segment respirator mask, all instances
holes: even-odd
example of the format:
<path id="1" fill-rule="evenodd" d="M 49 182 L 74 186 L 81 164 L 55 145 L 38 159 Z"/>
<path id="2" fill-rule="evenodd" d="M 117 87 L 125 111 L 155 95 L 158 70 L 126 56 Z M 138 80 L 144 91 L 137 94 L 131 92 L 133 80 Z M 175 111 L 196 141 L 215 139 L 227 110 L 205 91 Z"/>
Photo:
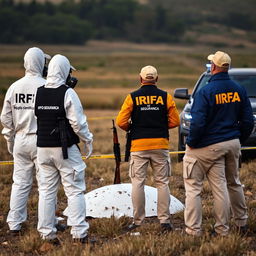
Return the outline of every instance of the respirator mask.
<path id="1" fill-rule="evenodd" d="M 76 69 L 71 66 L 70 72 L 66 80 L 66 86 L 67 84 L 70 88 L 74 88 L 76 85 L 78 81 L 78 79 L 74 77 L 71 76 L 72 72 L 72 70 L 74 70 Z"/>
<path id="2" fill-rule="evenodd" d="M 42 75 L 45 79 L 47 77 L 48 69 L 48 65 L 51 58 L 51 56 L 47 54 L 44 54 L 45 58 L 44 68 L 43 69 Z"/>
<path id="3" fill-rule="evenodd" d="M 42 75 L 45 79 L 47 77 L 48 69 L 49 68 L 45 65 L 43 69 Z"/>

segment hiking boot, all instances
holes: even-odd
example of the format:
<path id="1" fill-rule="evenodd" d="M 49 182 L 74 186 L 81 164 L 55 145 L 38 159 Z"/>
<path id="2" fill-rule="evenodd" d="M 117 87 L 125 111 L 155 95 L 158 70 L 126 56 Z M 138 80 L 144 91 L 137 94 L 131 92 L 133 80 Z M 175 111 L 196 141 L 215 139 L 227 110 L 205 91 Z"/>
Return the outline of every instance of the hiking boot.
<path id="1" fill-rule="evenodd" d="M 67 225 L 61 223 L 57 223 L 55 226 L 57 230 L 57 231 L 62 232 L 63 232 L 67 229 Z"/>
<path id="2" fill-rule="evenodd" d="M 186 227 L 185 230 L 185 234 L 191 236 L 197 237 L 201 237 L 202 235 L 202 231 L 200 230 L 194 230 L 190 228 Z M 214 230 L 214 229 L 212 231 L 216 232 Z"/>
<path id="3" fill-rule="evenodd" d="M 88 238 L 88 236 L 86 236 L 82 238 L 73 238 L 72 241 L 73 239 L 73 244 L 78 244 L 76 245 L 81 244 L 89 244 L 91 242 Z"/>
<path id="4" fill-rule="evenodd" d="M 141 226 L 134 223 L 133 223 L 131 224 L 127 227 L 124 229 L 128 232 L 131 231 Z"/>
<path id="5" fill-rule="evenodd" d="M 60 241 L 56 236 L 56 238 L 48 240 L 46 241 L 55 246 L 57 246 L 61 245 Z"/>
<path id="6" fill-rule="evenodd" d="M 173 227 L 172 224 L 168 223 L 161 223 L 161 232 L 165 233 L 173 231 Z"/>
<path id="7" fill-rule="evenodd" d="M 16 236 L 20 236 L 21 234 L 21 230 L 8 230 L 7 233 L 8 234 L 11 236 L 15 237 Z"/>
<path id="8" fill-rule="evenodd" d="M 218 237 L 221 235 L 218 233 L 214 230 L 213 229 L 210 233 L 210 236 L 213 237 Z"/>
<path id="9" fill-rule="evenodd" d="M 91 246 L 95 245 L 96 241 L 95 239 L 91 238 L 89 240 L 88 236 L 86 236 L 82 238 L 73 238 L 72 240 L 74 245 L 84 245 L 88 244 L 89 245 L 93 245 Z"/>
<path id="10" fill-rule="evenodd" d="M 236 226 L 236 231 L 239 235 L 243 236 L 247 235 L 248 231 L 249 231 L 248 226 L 249 225 L 246 225 L 242 226 Z"/>
<path id="11" fill-rule="evenodd" d="M 216 232 L 214 229 L 210 232 L 210 236 L 215 237 L 225 237 L 229 235 L 229 233 L 220 233 Z"/>

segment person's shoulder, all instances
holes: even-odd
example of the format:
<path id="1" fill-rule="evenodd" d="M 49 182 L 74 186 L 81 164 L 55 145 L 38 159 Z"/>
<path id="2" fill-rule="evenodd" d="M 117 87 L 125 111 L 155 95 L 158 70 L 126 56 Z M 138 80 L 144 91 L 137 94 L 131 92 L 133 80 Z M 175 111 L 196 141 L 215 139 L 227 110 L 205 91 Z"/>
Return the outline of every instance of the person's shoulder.
<path id="1" fill-rule="evenodd" d="M 196 95 L 201 95 L 199 94 L 204 95 L 206 94 L 207 95 L 211 93 L 211 92 L 214 87 L 213 88 L 212 84 L 209 83 L 207 84 L 201 88 L 196 92 Z"/>
<path id="2" fill-rule="evenodd" d="M 242 85 L 235 81 L 231 79 L 229 82 L 231 84 L 233 85 L 231 86 L 237 87 L 239 89 L 244 89 L 244 87 Z"/>
<path id="3" fill-rule="evenodd" d="M 126 96 L 129 96 L 130 94 L 131 97 L 136 96 L 139 92 L 140 94 L 141 88 L 139 88 L 131 92 Z"/>
<path id="4" fill-rule="evenodd" d="M 234 90 L 245 95 L 246 95 L 246 90 L 242 85 L 235 81 L 231 79 L 230 81 L 229 79 L 229 84 L 233 89 Z"/>
<path id="5" fill-rule="evenodd" d="M 42 77 L 38 76 L 23 76 L 23 77 L 14 82 L 10 87 L 14 87 L 19 86 L 17 87 L 23 86 L 28 87 L 32 85 L 38 87 L 39 87 L 46 84 L 46 79 Z"/>
<path id="6" fill-rule="evenodd" d="M 164 93 L 168 94 L 169 93 L 165 90 L 158 87 L 156 87 L 157 89 L 158 90 L 163 93 Z"/>
<path id="7" fill-rule="evenodd" d="M 136 93 L 137 92 L 141 90 L 141 87 L 138 88 L 130 92 L 130 94 Z"/>
<path id="8" fill-rule="evenodd" d="M 39 77 L 38 81 L 37 79 L 37 84 L 38 88 L 43 86 L 46 85 L 46 79 L 42 78 L 44 77 Z"/>
<path id="9" fill-rule="evenodd" d="M 15 87 L 20 87 L 21 86 L 23 81 L 25 77 L 23 77 L 13 82 L 9 87 L 7 91 L 9 93 L 15 90 L 17 88 Z"/>
<path id="10" fill-rule="evenodd" d="M 41 84 L 45 84 L 46 83 L 46 79 L 42 77 L 38 77 L 38 82 Z"/>
<path id="11" fill-rule="evenodd" d="M 74 89 L 70 87 L 66 86 L 66 88 L 64 87 L 65 85 L 63 87 L 64 90 L 66 90 L 65 94 L 71 97 L 74 97 L 79 98 L 78 95 Z"/>
<path id="12" fill-rule="evenodd" d="M 22 77 L 15 81 L 9 86 L 12 87 L 13 87 L 18 85 L 22 83 L 26 78 L 25 76 L 23 77 Z"/>
<path id="13" fill-rule="evenodd" d="M 166 90 L 159 88 L 156 84 L 153 88 L 153 90 L 154 90 L 163 95 L 168 95 L 169 94 Z"/>
<path id="14" fill-rule="evenodd" d="M 44 85 L 46 84 L 44 84 L 40 85 L 37 89 L 37 91 L 40 91 L 44 89 L 45 88 Z"/>

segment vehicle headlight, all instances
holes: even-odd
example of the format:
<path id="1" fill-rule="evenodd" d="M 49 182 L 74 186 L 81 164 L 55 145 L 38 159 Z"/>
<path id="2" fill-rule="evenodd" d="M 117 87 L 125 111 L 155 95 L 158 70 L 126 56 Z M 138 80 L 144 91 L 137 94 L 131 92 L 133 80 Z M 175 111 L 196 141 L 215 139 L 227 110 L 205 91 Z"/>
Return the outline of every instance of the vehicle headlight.
<path id="1" fill-rule="evenodd" d="M 181 123 L 182 127 L 189 129 L 191 120 L 192 118 L 191 114 L 188 112 L 184 112 L 182 115 L 181 119 Z"/>

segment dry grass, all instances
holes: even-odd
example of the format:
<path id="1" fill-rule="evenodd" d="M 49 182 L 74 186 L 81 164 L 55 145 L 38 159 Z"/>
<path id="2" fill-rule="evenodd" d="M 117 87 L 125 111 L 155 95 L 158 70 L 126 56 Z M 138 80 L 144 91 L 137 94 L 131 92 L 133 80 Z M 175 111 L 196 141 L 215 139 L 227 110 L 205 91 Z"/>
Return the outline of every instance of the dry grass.
<path id="1" fill-rule="evenodd" d="M 256 187 L 254 183 L 256 176 L 256 161 L 252 161 L 244 163 L 241 172 L 242 181 L 245 186 L 245 191 L 247 203 L 249 210 L 249 222 L 250 234 L 243 238 L 232 232 L 231 235 L 225 238 L 213 238 L 209 236 L 214 222 L 212 211 L 212 197 L 209 186 L 206 182 L 203 191 L 203 211 L 204 217 L 203 222 L 204 236 L 200 238 L 195 238 L 185 235 L 183 231 L 184 226 L 183 213 L 179 213 L 172 216 L 173 221 L 176 231 L 168 235 L 164 235 L 160 233 L 158 222 L 156 218 L 151 218 L 147 219 L 145 225 L 139 229 L 140 235 L 138 236 L 122 235 L 124 227 L 131 222 L 131 218 L 125 217 L 118 219 L 113 218 L 107 219 L 89 219 L 90 227 L 90 236 L 96 239 L 97 241 L 95 246 L 87 246 L 83 248 L 72 244 L 68 230 L 59 235 L 62 245 L 61 247 L 53 248 L 47 252 L 41 252 L 40 250 L 42 243 L 36 230 L 37 218 L 37 202 L 38 198 L 36 184 L 33 187 L 33 191 L 29 201 L 29 218 L 24 227 L 25 231 L 23 236 L 18 239 L 13 239 L 6 234 L 7 226 L 5 222 L 9 206 L 8 207 L 11 186 L 12 166 L 0 166 L 0 214 L 0 255 L 90 255 L 94 256 L 99 255 L 109 256 L 148 255 L 179 255 L 190 256 L 199 255 L 204 256 L 211 255 L 255 255 L 256 245 L 255 241 L 256 219 Z M 94 154 L 107 154 L 112 153 L 112 142 L 111 119 L 107 119 L 116 116 L 117 111 L 109 110 L 87 110 L 86 112 L 90 128 L 94 134 Z M 114 171 L 114 160 L 87 160 L 86 178 L 87 192 L 99 187 L 113 183 Z M 184 188 L 182 178 L 182 164 L 177 162 L 177 158 L 174 154 L 172 157 L 172 176 L 170 179 L 170 185 L 171 193 L 184 203 L 185 197 Z M 61 213 L 66 208 L 66 198 L 61 188 L 58 195 L 58 209 Z M 121 172 L 122 182 L 129 182 L 127 163 L 122 163 L 121 168 Z M 171 130 L 171 149 L 177 149 L 177 129 Z M 122 152 L 124 152 L 125 133 L 118 129 Z M 5 159 L 10 159 L 4 145 L 1 149 L 1 156 Z M 150 169 L 146 185 L 154 185 Z M 0 138 L 1 145 L 5 144 L 2 135 Z M 94 117 L 102 117 L 106 119 L 94 119 Z"/>
<path id="2" fill-rule="evenodd" d="M 24 235 L 15 239 L 6 234 L 7 229 L 6 218 L 9 208 L 9 200 L 12 181 L 12 166 L 0 166 L 0 255 L 53 255 L 57 256 L 64 255 L 114 255 L 126 256 L 135 255 L 141 256 L 148 255 L 180 255 L 189 256 L 200 255 L 204 256 L 223 255 L 256 255 L 256 232 L 256 160 L 243 164 L 241 171 L 241 179 L 244 186 L 249 213 L 249 236 L 242 238 L 232 231 L 231 235 L 225 238 L 213 238 L 209 236 L 214 222 L 212 211 L 213 200 L 209 186 L 206 182 L 203 191 L 203 218 L 204 237 L 196 238 L 184 235 L 183 230 L 184 226 L 183 213 L 179 213 L 172 216 L 173 221 L 176 231 L 167 235 L 160 234 L 158 222 L 156 218 L 147 219 L 145 225 L 139 230 L 140 236 L 122 235 L 122 228 L 131 222 L 131 218 L 90 219 L 90 236 L 97 239 L 96 245 L 83 247 L 75 246 L 71 243 L 69 229 L 59 235 L 62 245 L 47 252 L 40 252 L 42 243 L 36 230 L 37 220 L 37 204 L 38 198 L 36 182 L 34 183 L 28 206 L 28 220 L 24 226 Z M 155 64 L 159 71 L 160 77 L 159 86 L 166 89 L 172 94 L 175 87 L 187 87 L 192 88 L 198 76 L 204 68 L 205 56 L 216 49 L 197 48 L 163 45 L 139 45 L 123 43 L 113 44 L 98 42 L 90 42 L 86 47 L 54 46 L 41 46 L 49 53 L 62 53 L 71 58 L 73 65 L 81 69 L 77 73 L 79 84 L 76 89 L 84 106 L 90 128 L 94 135 L 94 154 L 112 154 L 112 119 L 117 115 L 121 104 L 127 93 L 138 87 L 138 72 L 142 65 Z M 4 92 L 10 83 L 23 74 L 23 70 L 21 61 L 23 53 L 29 46 L 0 46 L 0 86 L 1 90 L 0 99 L 2 104 Z M 105 160 L 87 160 L 86 178 L 87 192 L 102 186 L 112 184 L 114 177 L 114 160 L 103 159 Z M 170 189 L 172 194 L 182 202 L 186 199 L 182 177 L 182 164 L 177 162 L 177 156 L 172 154 L 172 175 L 170 179 Z M 233 54 L 234 66 L 255 66 L 256 53 L 255 49 L 226 49 Z M 0 160 L 10 160 L 12 156 L 8 154 L 3 136 L 0 136 Z M 58 194 L 58 210 L 60 214 L 66 207 L 66 198 L 61 187 Z M 170 150 L 177 150 L 177 128 L 171 131 Z M 121 163 L 121 176 L 122 182 L 129 182 L 127 163 Z M 118 129 L 120 143 L 122 152 L 124 152 L 125 138 L 124 132 Z M 150 169 L 146 185 L 154 185 Z M 176 100 L 177 105 L 181 108 L 185 102 Z"/>
<path id="3" fill-rule="evenodd" d="M 117 113 L 120 109 L 123 102 L 127 94 L 133 91 L 138 89 L 140 85 L 138 82 L 134 87 L 128 88 L 79 88 L 79 87 L 75 89 L 79 96 L 84 108 L 87 109 L 102 109 L 106 110 L 111 109 L 116 109 Z M 175 99 L 176 104 L 181 110 L 183 106 L 184 106 L 185 102 L 184 100 L 179 100 Z M 164 88 L 160 87 L 165 90 L 172 95 L 174 94 L 174 89 L 172 88 Z"/>
<path id="4" fill-rule="evenodd" d="M 59 46 L 45 45 L 39 46 L 46 52 L 52 55 L 58 53 L 66 55 L 77 69 L 74 75 L 78 78 L 79 82 L 76 89 L 80 96 L 83 104 L 86 108 L 111 109 L 118 109 L 124 97 L 130 89 L 138 88 L 139 84 L 139 72 L 142 66 L 151 64 L 157 67 L 159 75 L 159 87 L 163 88 L 172 93 L 175 88 L 183 87 L 192 89 L 200 74 L 205 70 L 206 56 L 218 49 L 224 50 L 230 53 L 232 57 L 232 65 L 235 67 L 255 67 L 256 51 L 256 47 L 250 47 L 241 49 L 228 47 L 209 48 L 200 45 L 191 47 L 177 45 L 157 44 L 145 44 L 147 45 L 118 42 L 114 43 L 95 41 L 91 41 L 85 46 Z M 0 50 L 0 102 L 2 106 L 4 94 L 9 85 L 24 75 L 23 60 L 24 52 L 32 45 L 9 46 L 11 45 L 1 45 Z M 180 108 L 184 105 L 184 101 L 176 101 Z"/>

